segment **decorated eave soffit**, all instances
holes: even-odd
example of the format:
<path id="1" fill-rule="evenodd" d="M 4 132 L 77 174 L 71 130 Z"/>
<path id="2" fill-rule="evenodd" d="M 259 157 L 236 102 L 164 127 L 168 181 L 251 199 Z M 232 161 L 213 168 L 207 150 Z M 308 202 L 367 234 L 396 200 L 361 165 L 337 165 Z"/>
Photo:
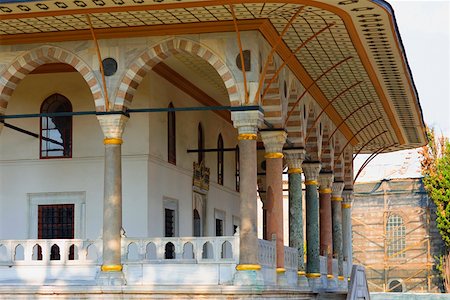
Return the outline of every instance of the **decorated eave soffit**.
<path id="1" fill-rule="evenodd" d="M 232 4 L 241 30 L 259 30 L 272 46 L 296 12 L 301 10 L 283 37 L 284 44 L 276 48 L 281 59 L 288 59 L 298 46 L 322 30 L 320 34 L 307 43 L 305 47 L 295 54 L 296 59 L 290 59 L 288 66 L 305 87 L 311 86 L 309 92 L 322 108 L 343 91 L 348 90 L 326 108 L 326 112 L 335 125 L 346 123 L 339 129 L 347 139 L 351 139 L 355 151 L 364 146 L 361 153 L 371 153 L 378 150 L 386 152 L 415 147 L 425 144 L 424 125 L 419 101 L 392 10 L 387 2 L 379 0 L 327 0 L 317 1 L 299 0 L 271 1 L 244 0 L 58 0 L 36 1 L 0 0 L 0 41 L 2 45 L 89 38 L 89 27 L 85 15 L 89 13 L 99 38 L 111 38 L 130 27 L 136 35 L 183 34 L 234 30 L 230 5 Z M 330 68 L 334 69 L 321 77 Z"/>

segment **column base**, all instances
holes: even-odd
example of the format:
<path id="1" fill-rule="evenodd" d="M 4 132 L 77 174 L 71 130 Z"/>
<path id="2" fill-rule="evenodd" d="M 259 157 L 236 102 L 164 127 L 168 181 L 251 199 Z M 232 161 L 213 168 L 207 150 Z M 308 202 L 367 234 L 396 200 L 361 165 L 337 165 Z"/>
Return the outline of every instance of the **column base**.
<path id="1" fill-rule="evenodd" d="M 337 290 L 338 288 L 337 278 L 335 276 L 331 275 L 327 275 L 326 277 L 327 279 L 327 283 L 326 290 L 329 291 L 333 292 Z"/>
<path id="2" fill-rule="evenodd" d="M 277 268 L 276 271 L 277 281 L 277 285 L 280 286 L 289 286 L 289 283 L 287 274 L 285 269 L 283 268 Z"/>
<path id="3" fill-rule="evenodd" d="M 257 265 L 238 265 L 236 268 L 236 272 L 233 279 L 233 284 L 237 286 L 264 286 L 264 279 L 261 270 L 261 266 Z"/>
<path id="4" fill-rule="evenodd" d="M 307 277 L 306 278 L 306 273 L 302 271 L 298 271 L 297 276 L 297 286 L 302 289 L 309 290 L 310 290 L 310 288 Z"/>
<path id="5" fill-rule="evenodd" d="M 97 284 L 101 286 L 122 286 L 127 284 L 126 281 L 125 277 L 122 271 L 100 271 L 97 277 Z"/>
<path id="6" fill-rule="evenodd" d="M 319 273 L 314 273 L 308 274 L 307 272 L 306 276 L 308 280 L 309 285 L 311 290 L 315 292 L 319 292 L 323 291 L 324 286 L 321 274 Z"/>

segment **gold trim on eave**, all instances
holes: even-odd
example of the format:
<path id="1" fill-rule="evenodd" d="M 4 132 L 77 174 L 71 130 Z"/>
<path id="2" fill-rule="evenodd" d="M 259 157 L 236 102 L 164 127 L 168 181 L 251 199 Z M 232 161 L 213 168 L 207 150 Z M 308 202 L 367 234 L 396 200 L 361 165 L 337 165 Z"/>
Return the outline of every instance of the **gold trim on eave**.
<path id="1" fill-rule="evenodd" d="M 236 268 L 237 271 L 256 271 L 261 270 L 261 265 L 255 264 L 244 264 L 240 265 L 237 265 Z"/>
<path id="2" fill-rule="evenodd" d="M 270 153 L 266 153 L 264 157 L 267 159 L 271 159 L 282 158 L 284 157 L 284 154 L 279 152 L 268 152 Z"/>
<path id="3" fill-rule="evenodd" d="M 318 185 L 318 181 L 314 180 L 306 180 L 305 183 L 305 185 Z"/>
<path id="4" fill-rule="evenodd" d="M 300 168 L 289 168 L 288 170 L 288 174 L 297 174 L 302 173 L 302 169 Z"/>
<path id="5" fill-rule="evenodd" d="M 325 189 L 319 189 L 319 193 L 324 194 L 330 194 L 332 193 L 332 189 L 328 188 L 323 188 Z"/>
<path id="6" fill-rule="evenodd" d="M 353 206 L 351 204 L 347 203 L 342 203 L 342 208 L 350 208 Z"/>
<path id="7" fill-rule="evenodd" d="M 343 201 L 343 198 L 341 197 L 332 197 L 331 200 L 334 201 Z"/>
<path id="8" fill-rule="evenodd" d="M 123 142 L 124 141 L 120 138 L 105 138 L 104 140 L 104 144 L 107 145 L 121 145 Z"/>
<path id="9" fill-rule="evenodd" d="M 257 134 L 251 133 L 242 133 L 238 135 L 238 140 L 257 140 Z"/>
<path id="10" fill-rule="evenodd" d="M 308 278 L 320 278 L 321 276 L 321 274 L 319 273 L 307 273 L 306 276 Z"/>
<path id="11" fill-rule="evenodd" d="M 122 265 L 102 265 L 101 267 L 101 271 L 106 272 L 117 272 L 122 271 Z"/>

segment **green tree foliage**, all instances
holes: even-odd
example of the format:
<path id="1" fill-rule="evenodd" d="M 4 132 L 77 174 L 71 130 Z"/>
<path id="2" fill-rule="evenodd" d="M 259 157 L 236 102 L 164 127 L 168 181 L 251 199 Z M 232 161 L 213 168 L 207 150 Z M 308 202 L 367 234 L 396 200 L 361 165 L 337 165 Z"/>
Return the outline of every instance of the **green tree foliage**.
<path id="1" fill-rule="evenodd" d="M 431 199 L 433 200 L 437 207 L 437 218 L 436 220 L 439 231 L 448 249 L 450 248 L 450 141 L 446 138 L 442 136 L 437 138 L 433 129 L 427 129 L 428 144 L 422 148 L 421 153 L 422 157 L 421 164 L 424 185 Z"/>

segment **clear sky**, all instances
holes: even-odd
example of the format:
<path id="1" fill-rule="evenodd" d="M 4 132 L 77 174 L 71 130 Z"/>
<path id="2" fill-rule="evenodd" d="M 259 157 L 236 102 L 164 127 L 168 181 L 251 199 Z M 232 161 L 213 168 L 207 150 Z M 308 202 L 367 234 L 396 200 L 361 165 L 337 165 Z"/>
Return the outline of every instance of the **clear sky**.
<path id="1" fill-rule="evenodd" d="M 450 137 L 450 0 L 433 1 L 427 0 L 388 0 L 394 9 L 396 19 L 419 96 L 425 122 L 429 126 L 434 128 L 438 133 L 442 132 L 445 136 Z M 417 150 L 409 150 L 391 154 L 380 155 L 369 164 L 360 175 L 357 181 L 371 181 L 385 178 L 416 177 L 420 176 L 419 170 L 420 166 Z M 355 161 L 355 175 L 361 165 L 368 156 L 359 154 Z"/>

